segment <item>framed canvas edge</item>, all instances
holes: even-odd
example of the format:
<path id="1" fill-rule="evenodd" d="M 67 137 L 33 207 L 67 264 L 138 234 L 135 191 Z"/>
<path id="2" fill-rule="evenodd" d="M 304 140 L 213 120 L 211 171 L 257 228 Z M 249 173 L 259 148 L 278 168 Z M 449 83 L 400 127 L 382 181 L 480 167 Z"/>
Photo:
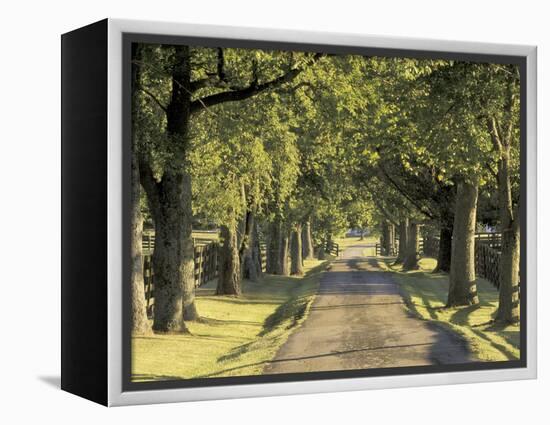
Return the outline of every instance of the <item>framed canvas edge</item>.
<path id="1" fill-rule="evenodd" d="M 238 27 L 127 20 L 109 19 L 108 26 L 108 222 L 108 262 L 107 266 L 108 286 L 108 406 L 254 397 L 421 386 L 488 382 L 537 378 L 537 257 L 537 196 L 536 113 L 537 109 L 536 90 L 537 73 L 536 66 L 536 50 L 535 46 L 452 41 L 397 37 Z M 122 270 L 122 182 L 122 36 L 125 32 L 158 35 L 243 39 L 282 42 L 295 42 L 328 45 L 336 45 L 425 51 L 520 56 L 526 58 L 526 133 L 527 227 L 527 249 L 529 253 L 526 268 L 529 279 L 529 289 L 527 299 L 527 367 L 523 368 L 389 376 L 290 382 L 227 385 L 223 386 L 134 391 L 123 391 L 122 368 Z"/>

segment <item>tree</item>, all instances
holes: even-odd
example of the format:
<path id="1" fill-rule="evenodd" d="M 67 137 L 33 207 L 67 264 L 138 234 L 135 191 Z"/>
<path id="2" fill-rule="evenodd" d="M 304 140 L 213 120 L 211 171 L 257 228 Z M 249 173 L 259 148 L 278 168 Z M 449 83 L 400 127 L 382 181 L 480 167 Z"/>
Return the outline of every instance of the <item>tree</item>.
<path id="1" fill-rule="evenodd" d="M 419 258 L 419 224 L 414 221 L 410 221 L 407 236 L 407 243 L 405 253 L 405 257 L 403 261 L 403 270 L 415 270 L 419 268 L 418 262 Z"/>
<path id="2" fill-rule="evenodd" d="M 141 89 L 164 114 L 161 122 L 165 123 L 163 131 L 157 138 L 165 143 L 145 146 L 140 153 L 140 173 L 142 184 L 146 191 L 155 226 L 156 245 L 152 260 L 156 280 L 154 330 L 162 332 L 180 331 L 185 330 L 183 320 L 196 320 L 198 316 L 194 301 L 194 250 L 192 236 L 192 182 L 189 163 L 190 139 L 189 129 L 192 119 L 215 105 L 244 100 L 292 82 L 316 55 L 304 54 L 290 64 L 287 58 L 277 53 L 265 59 L 266 69 L 261 68 L 256 57 L 262 55 L 256 51 L 240 52 L 236 49 L 229 49 L 239 69 L 228 69 L 226 65 L 226 49 L 193 49 L 188 46 L 177 45 L 171 46 L 153 47 L 149 56 L 135 62 L 148 76 L 149 84 Z"/>
<path id="3" fill-rule="evenodd" d="M 132 127 L 133 125 L 132 138 L 131 177 L 131 227 L 132 231 L 130 252 L 131 258 L 132 311 L 132 332 L 135 334 L 147 334 L 151 329 L 147 316 L 143 272 L 142 240 L 143 224 L 140 201 L 141 197 L 141 188 L 139 180 L 139 164 L 137 156 L 139 111 L 140 101 L 138 94 L 140 83 L 140 76 L 139 67 L 133 64 L 132 69 Z M 132 57 L 138 60 L 141 56 L 141 50 L 139 46 L 133 44 L 132 49 Z"/>
<path id="4" fill-rule="evenodd" d="M 519 117 L 519 72 L 516 66 L 506 68 L 499 68 L 491 74 L 492 89 L 491 94 L 497 94 L 496 107 L 490 108 L 486 118 L 487 126 L 497 158 L 497 179 L 499 206 L 500 225 L 502 233 L 502 250 L 500 262 L 500 277 L 499 306 L 496 317 L 497 321 L 508 323 L 517 323 L 519 319 L 519 274 L 520 236 L 519 203 L 514 195 L 513 185 L 514 175 L 518 173 L 517 166 L 519 131 L 518 127 Z M 495 79 L 495 73 L 501 78 Z M 495 89 L 494 84 L 499 84 Z"/>
<path id="5" fill-rule="evenodd" d="M 395 261 L 396 264 L 402 264 L 405 260 L 407 256 L 407 247 L 409 243 L 409 221 L 408 216 L 399 221 L 398 235 L 399 233 L 399 241 L 398 254 Z"/>
<path id="6" fill-rule="evenodd" d="M 457 195 L 457 208 L 454 221 L 452 245 L 453 255 L 451 264 L 450 279 L 450 284 L 447 303 L 448 307 L 463 305 L 470 305 L 479 303 L 477 292 L 475 269 L 474 249 L 475 245 L 476 211 L 478 189 L 477 182 L 463 180 L 458 182 Z"/>
<path id="7" fill-rule="evenodd" d="M 291 269 L 290 271 L 291 275 L 295 275 L 300 276 L 304 274 L 303 266 L 302 247 L 302 226 L 300 222 L 293 227 L 291 235 Z"/>
<path id="8" fill-rule="evenodd" d="M 456 63 L 448 65 L 436 79 L 440 81 L 435 86 L 440 97 L 452 110 L 452 114 L 459 118 L 462 128 L 467 127 L 469 134 L 481 148 L 475 153 L 467 151 L 470 156 L 475 156 L 479 166 L 484 168 L 483 173 L 479 170 L 467 173 L 476 175 L 483 184 L 494 178 L 498 189 L 499 206 L 500 214 L 499 223 L 503 236 L 500 277 L 504 284 L 500 286 L 499 307 L 496 317 L 498 321 L 513 323 L 519 320 L 518 297 L 519 243 L 519 227 L 517 213 L 518 197 L 514 195 L 514 182 L 519 174 L 518 162 L 519 152 L 519 101 L 519 72 L 517 66 L 513 65 Z"/>
<path id="9" fill-rule="evenodd" d="M 304 260 L 310 260 L 314 258 L 314 251 L 313 240 L 311 230 L 311 220 L 308 216 L 302 227 L 302 242 L 303 250 L 302 255 Z"/>

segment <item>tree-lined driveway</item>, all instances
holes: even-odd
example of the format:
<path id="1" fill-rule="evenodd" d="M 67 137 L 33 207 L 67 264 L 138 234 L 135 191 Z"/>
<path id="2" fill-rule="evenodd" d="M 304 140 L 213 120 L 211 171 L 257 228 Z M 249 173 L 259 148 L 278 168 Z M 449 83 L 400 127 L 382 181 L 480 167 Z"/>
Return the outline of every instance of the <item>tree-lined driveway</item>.
<path id="1" fill-rule="evenodd" d="M 322 277 L 319 290 L 308 317 L 303 324 L 280 349 L 272 362 L 265 368 L 264 373 L 283 373 L 393 367 L 461 363 L 473 361 L 464 341 L 458 335 L 415 317 L 407 312 L 398 285 L 392 278 L 392 274 L 380 271 L 374 258 L 362 255 L 371 245 L 350 246 L 343 254 L 342 258 L 334 261 L 330 270 Z"/>

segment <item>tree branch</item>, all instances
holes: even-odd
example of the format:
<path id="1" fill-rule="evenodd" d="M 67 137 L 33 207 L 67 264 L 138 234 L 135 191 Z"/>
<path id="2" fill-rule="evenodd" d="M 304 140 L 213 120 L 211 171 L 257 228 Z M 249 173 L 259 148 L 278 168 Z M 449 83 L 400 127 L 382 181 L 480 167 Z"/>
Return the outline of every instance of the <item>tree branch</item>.
<path id="1" fill-rule="evenodd" d="M 160 204 L 160 184 L 155 179 L 150 163 L 143 153 L 138 153 L 138 157 L 140 176 L 140 182 L 144 189 L 147 195 L 149 207 L 155 220 L 158 216 L 158 207 Z"/>
<path id="2" fill-rule="evenodd" d="M 376 206 L 382 213 L 386 218 L 389 221 L 394 225 L 399 227 L 399 222 L 389 213 L 387 211 L 382 205 L 379 201 L 374 198 L 372 198 L 373 201 Z"/>
<path id="3" fill-rule="evenodd" d="M 140 90 L 149 96 L 166 114 L 167 112 L 167 107 L 164 105 L 162 103 L 154 94 L 144 87 L 140 85 L 139 90 Z"/>
<path id="4" fill-rule="evenodd" d="M 416 202 L 407 192 L 402 189 L 398 183 L 394 181 L 386 171 L 382 165 L 378 164 L 379 168 L 386 180 L 390 182 L 391 185 L 395 187 L 396 190 L 400 193 L 413 205 L 423 214 L 429 218 L 434 220 L 435 216 L 421 205 Z"/>
<path id="5" fill-rule="evenodd" d="M 247 99 L 260 93 L 292 81 L 302 72 L 304 68 L 294 68 L 282 75 L 270 81 L 260 84 L 255 79 L 246 87 L 239 89 L 226 91 L 197 99 L 191 103 L 191 113 L 195 113 L 204 108 L 227 102 L 243 100 Z M 313 59 L 316 61 L 323 55 L 321 54 L 316 54 Z"/>
<path id="6" fill-rule="evenodd" d="M 498 173 L 494 171 L 492 166 L 489 161 L 486 161 L 485 163 L 485 167 L 496 180 L 498 180 Z"/>
<path id="7" fill-rule="evenodd" d="M 489 117 L 487 120 L 487 124 L 489 133 L 491 137 L 491 140 L 493 144 L 493 146 L 496 152 L 500 153 L 502 148 L 502 145 L 499 131 L 498 126 L 496 122 L 496 118 L 494 117 Z"/>

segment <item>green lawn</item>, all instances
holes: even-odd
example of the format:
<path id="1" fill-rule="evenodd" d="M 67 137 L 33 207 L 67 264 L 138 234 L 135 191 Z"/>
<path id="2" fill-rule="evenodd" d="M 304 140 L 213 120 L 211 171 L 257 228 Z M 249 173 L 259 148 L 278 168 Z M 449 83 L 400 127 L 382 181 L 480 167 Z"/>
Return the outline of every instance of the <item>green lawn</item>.
<path id="1" fill-rule="evenodd" d="M 498 291 L 491 283 L 484 279 L 477 278 L 477 288 L 480 301 L 480 305 L 455 308 L 444 308 L 446 302 L 448 289 L 448 275 L 440 273 L 435 274 L 431 273 L 435 266 L 436 260 L 429 258 L 420 259 L 421 269 L 417 271 L 403 272 L 399 266 L 391 266 L 391 259 L 379 259 L 379 264 L 381 268 L 393 273 L 396 280 L 401 286 L 405 295 L 408 307 L 414 313 L 424 319 L 435 321 L 452 329 L 466 338 L 474 355 L 480 360 L 487 361 L 496 361 L 518 359 L 520 354 L 519 347 L 519 326 L 506 326 L 490 323 L 498 305 Z"/>
<path id="2" fill-rule="evenodd" d="M 246 375 L 260 375 L 266 363 L 274 357 L 278 349 L 287 339 L 290 334 L 306 317 L 317 290 L 321 273 L 326 268 L 327 262 L 313 260 L 304 262 L 306 274 L 303 278 L 266 275 L 261 282 L 255 283 L 247 281 L 243 282 L 243 297 L 213 296 L 214 281 L 198 289 L 197 307 L 203 321 L 195 323 L 187 323 L 191 334 L 154 335 L 134 337 L 132 343 L 132 368 L 133 376 L 136 381 Z"/>

